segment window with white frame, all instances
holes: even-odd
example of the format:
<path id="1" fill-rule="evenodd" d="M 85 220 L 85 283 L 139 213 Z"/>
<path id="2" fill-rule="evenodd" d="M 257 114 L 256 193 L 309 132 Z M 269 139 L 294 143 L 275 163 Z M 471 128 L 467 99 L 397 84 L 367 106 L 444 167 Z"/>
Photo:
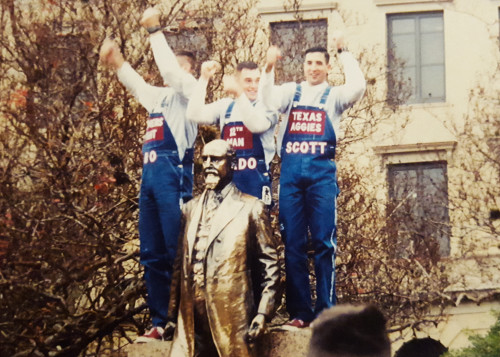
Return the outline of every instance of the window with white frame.
<path id="1" fill-rule="evenodd" d="M 388 53 L 389 75 L 388 92 L 389 98 L 399 98 L 402 85 L 401 81 L 405 82 L 409 88 L 409 94 L 404 100 L 409 103 L 445 102 L 445 73 L 443 12 L 427 12 L 423 13 L 387 14 L 388 28 Z M 392 75 L 399 72 L 401 75 Z"/>
<path id="2" fill-rule="evenodd" d="M 306 20 L 278 22 L 270 23 L 271 31 L 271 43 L 281 48 L 282 58 L 276 65 L 276 69 L 277 77 L 280 82 L 299 81 L 303 79 L 303 70 L 304 52 L 311 47 L 321 46 L 327 48 L 327 19 L 316 19 L 314 20 Z"/>
<path id="3" fill-rule="evenodd" d="M 439 257 L 448 256 L 450 252 L 450 230 L 448 206 L 447 162 L 423 162 L 425 163 L 393 164 L 388 166 L 389 184 L 389 197 L 392 204 L 392 208 L 389 213 L 395 225 L 397 231 L 395 255 L 401 257 L 429 257 L 439 259 Z"/>

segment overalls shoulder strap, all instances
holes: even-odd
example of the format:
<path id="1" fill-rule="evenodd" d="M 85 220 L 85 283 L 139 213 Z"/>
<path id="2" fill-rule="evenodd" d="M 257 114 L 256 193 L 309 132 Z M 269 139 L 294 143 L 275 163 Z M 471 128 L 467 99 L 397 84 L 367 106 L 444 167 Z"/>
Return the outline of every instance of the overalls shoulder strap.
<path id="1" fill-rule="evenodd" d="M 302 89 L 301 84 L 297 84 L 296 89 L 293 100 L 294 105 L 295 104 L 299 102 L 301 97 L 301 93 Z"/>
<path id="2" fill-rule="evenodd" d="M 233 108 L 235 104 L 235 101 L 233 100 L 228 107 L 225 114 L 225 119 L 229 119 L 231 115 Z"/>
<path id="3" fill-rule="evenodd" d="M 235 101 L 233 100 L 228 107 L 225 114 L 224 118 L 225 119 L 220 121 L 220 126 L 221 132 L 224 127 L 224 124 L 225 126 L 227 120 L 231 117 L 232 111 L 234 107 L 235 103 Z"/>
<path id="4" fill-rule="evenodd" d="M 327 99 L 332 87 L 330 86 L 328 86 L 323 93 L 323 94 L 320 100 L 320 108 L 323 110 L 326 104 Z"/>

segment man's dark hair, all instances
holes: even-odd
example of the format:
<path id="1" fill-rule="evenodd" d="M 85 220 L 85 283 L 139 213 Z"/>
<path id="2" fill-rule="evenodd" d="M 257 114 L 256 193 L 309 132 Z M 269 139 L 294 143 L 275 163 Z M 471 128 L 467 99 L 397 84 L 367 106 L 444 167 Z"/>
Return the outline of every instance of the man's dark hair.
<path id="1" fill-rule="evenodd" d="M 401 348 L 396 352 L 395 357 L 438 357 L 448 351 L 448 350 L 443 344 L 438 341 L 428 337 L 427 338 L 415 339 L 409 341 L 403 344 Z"/>
<path id="2" fill-rule="evenodd" d="M 186 50 L 178 50 L 180 51 L 176 51 L 175 54 L 177 56 L 181 56 L 186 57 L 191 66 L 191 70 L 194 72 L 196 69 L 196 57 L 194 53 L 190 51 Z"/>
<path id="3" fill-rule="evenodd" d="M 255 62 L 251 61 L 246 61 L 238 63 L 238 64 L 235 71 L 240 72 L 244 69 L 248 69 L 251 70 L 258 69 L 258 65 Z"/>
<path id="4" fill-rule="evenodd" d="M 314 321 L 312 338 L 311 338 L 308 357 L 390 357 L 391 347 L 386 328 L 386 320 L 383 314 L 373 305 L 363 306 L 341 305 L 326 310 L 320 314 L 318 318 Z"/>
<path id="5" fill-rule="evenodd" d="M 317 53 L 315 52 L 323 53 L 325 57 L 327 65 L 329 63 L 330 57 L 330 56 L 327 49 L 323 47 L 319 46 L 315 46 L 317 47 L 312 47 L 308 49 L 305 51 L 305 55 L 307 55 L 309 53 Z"/>

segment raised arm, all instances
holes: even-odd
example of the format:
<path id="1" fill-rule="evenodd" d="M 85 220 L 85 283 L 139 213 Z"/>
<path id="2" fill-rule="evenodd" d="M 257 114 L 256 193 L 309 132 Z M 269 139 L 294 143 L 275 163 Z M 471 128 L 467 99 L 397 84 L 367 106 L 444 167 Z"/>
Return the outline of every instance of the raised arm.
<path id="1" fill-rule="evenodd" d="M 144 107 L 148 112 L 152 111 L 153 107 L 158 96 L 162 93 L 163 89 L 149 85 L 144 80 L 125 60 L 116 42 L 108 38 L 103 41 L 100 51 L 100 60 L 103 65 L 116 71 L 119 80 Z"/>
<path id="2" fill-rule="evenodd" d="M 274 68 L 276 63 L 281 57 L 281 52 L 279 48 L 275 46 L 271 46 L 267 52 L 265 67 L 260 79 L 259 88 L 259 99 L 265 106 L 269 110 L 274 111 L 285 112 L 287 109 L 290 102 L 293 98 L 296 86 L 296 83 L 286 83 L 280 86 L 275 86 L 275 81 Z"/>
<path id="3" fill-rule="evenodd" d="M 219 62 L 214 61 L 207 61 L 202 64 L 200 72 L 200 77 L 190 96 L 186 112 L 186 118 L 191 121 L 206 124 L 211 124 L 216 122 L 219 118 L 220 109 L 217 103 L 205 104 L 208 82 L 220 68 Z"/>
<path id="4" fill-rule="evenodd" d="M 162 30 L 160 23 L 160 12 L 154 8 L 148 8 L 143 14 L 140 23 L 150 34 L 149 38 L 155 62 L 165 83 L 176 91 L 188 98 L 196 85 L 196 80 L 191 73 L 193 68 L 183 68 L 188 65 L 182 66 L 178 61 L 177 57 L 168 44 Z"/>
<path id="5" fill-rule="evenodd" d="M 337 104 L 336 102 L 337 111 L 341 112 L 351 106 L 357 101 L 361 99 L 366 89 L 366 81 L 357 61 L 352 54 L 345 49 L 345 40 L 341 32 L 335 32 L 333 35 L 334 46 L 337 50 L 338 54 L 338 58 L 343 67 L 345 77 L 345 81 L 344 85 L 337 87 Z"/>
<path id="6" fill-rule="evenodd" d="M 266 107 L 262 105 L 253 105 L 245 94 L 241 85 L 233 74 L 223 78 L 223 83 L 224 91 L 235 99 L 236 104 L 235 106 L 239 112 L 240 117 L 244 125 L 253 133 L 262 133 L 269 129 L 272 123 L 267 117 Z"/>

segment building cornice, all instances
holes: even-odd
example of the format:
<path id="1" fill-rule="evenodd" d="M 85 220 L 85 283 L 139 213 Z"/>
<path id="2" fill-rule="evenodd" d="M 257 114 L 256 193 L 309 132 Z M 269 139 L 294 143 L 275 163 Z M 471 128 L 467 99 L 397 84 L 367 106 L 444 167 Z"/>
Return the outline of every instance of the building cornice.
<path id="1" fill-rule="evenodd" d="M 299 11 L 301 13 L 307 12 L 322 11 L 332 11 L 338 9 L 338 3 L 334 1 L 318 1 L 313 3 L 307 3 L 301 4 Z M 270 15 L 288 13 L 293 12 L 293 9 L 285 8 L 284 3 L 278 4 L 258 4 L 258 10 L 261 15 Z"/>
<path id="2" fill-rule="evenodd" d="M 453 150 L 457 143 L 456 141 L 444 141 L 442 142 L 416 143 L 414 144 L 389 145 L 385 146 L 375 146 L 373 149 L 376 154 L 382 155 L 391 154 L 414 153 L 430 152 L 443 151 L 449 151 Z"/>
<path id="3" fill-rule="evenodd" d="M 436 3 L 440 3 L 453 2 L 453 0 L 374 0 L 375 5 L 380 6 L 385 6 L 402 5 L 417 4 Z"/>

